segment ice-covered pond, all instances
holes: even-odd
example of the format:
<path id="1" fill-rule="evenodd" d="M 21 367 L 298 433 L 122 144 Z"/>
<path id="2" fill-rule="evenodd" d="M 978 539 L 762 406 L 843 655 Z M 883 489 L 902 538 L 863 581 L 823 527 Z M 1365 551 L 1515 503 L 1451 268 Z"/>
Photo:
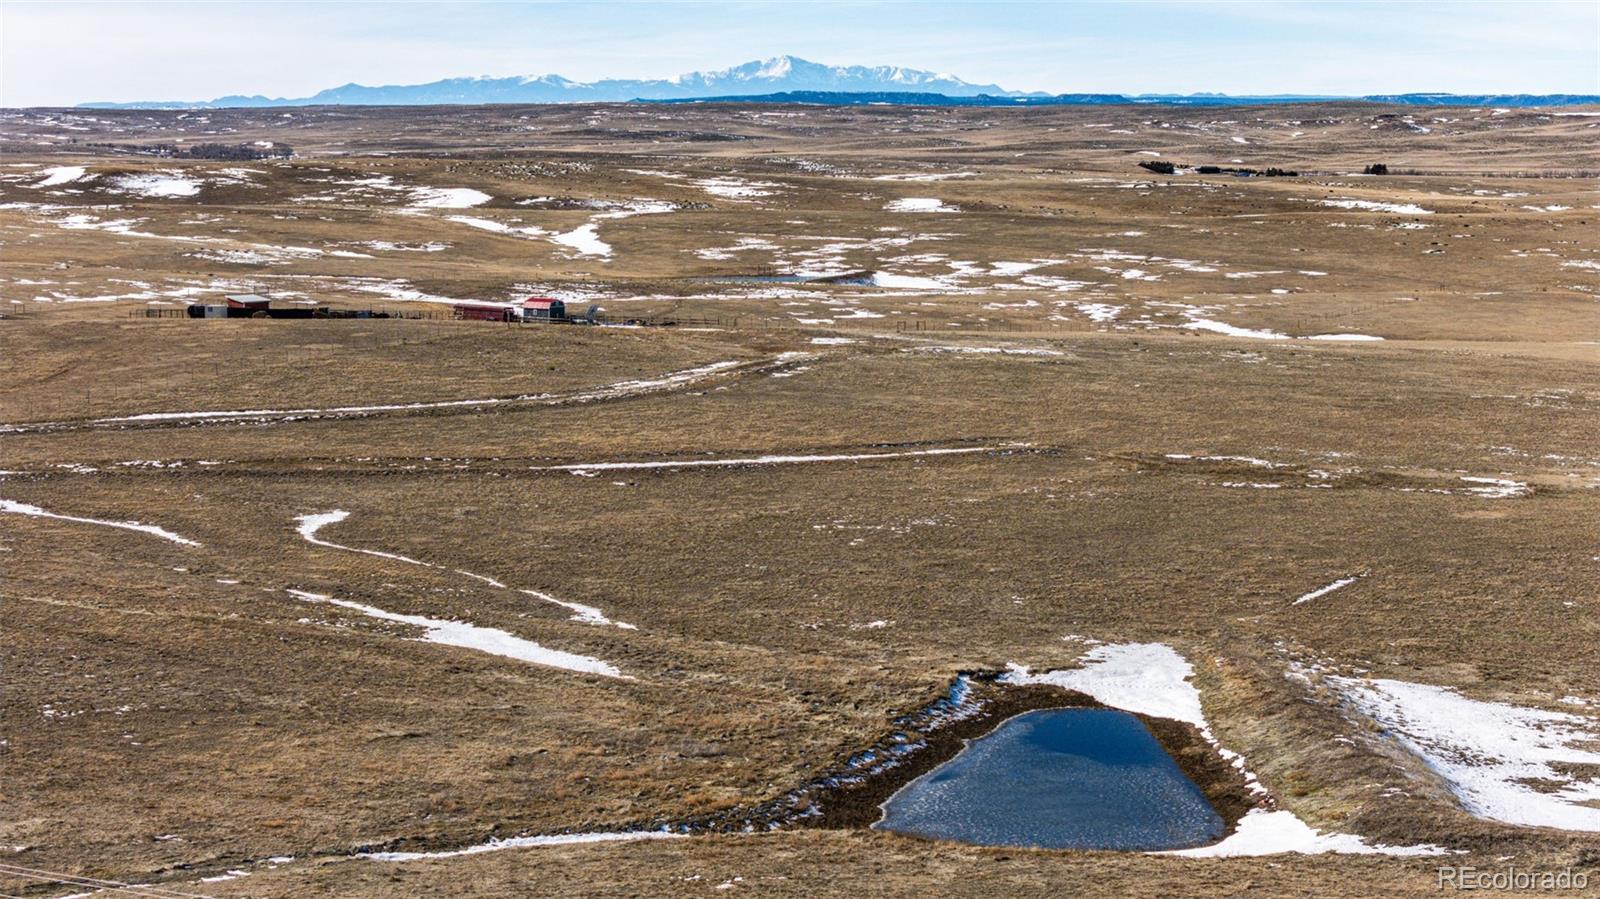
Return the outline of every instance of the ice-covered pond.
<path id="1" fill-rule="evenodd" d="M 1127 712 L 1108 709 L 1073 708 L 1032 711 L 1006 720 L 992 732 L 969 743 L 959 754 L 903 787 L 883 804 L 884 816 L 874 827 L 897 832 L 976 844 L 1071 849 L 1152 850 L 1192 847 L 1221 839 L 1225 822 L 1140 720 Z"/>
<path id="2" fill-rule="evenodd" d="M 704 283 L 755 284 L 804 284 L 862 286 L 872 286 L 872 272 L 831 276 L 823 275 L 774 274 L 727 275 L 707 276 L 694 279 Z"/>

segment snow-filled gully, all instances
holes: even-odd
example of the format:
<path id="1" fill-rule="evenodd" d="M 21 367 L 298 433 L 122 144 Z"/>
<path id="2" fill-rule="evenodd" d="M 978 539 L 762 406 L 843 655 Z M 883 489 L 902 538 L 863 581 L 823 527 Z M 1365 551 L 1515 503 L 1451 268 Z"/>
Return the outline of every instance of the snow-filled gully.
<path id="1" fill-rule="evenodd" d="M 523 588 L 513 588 L 492 577 L 461 569 L 456 569 L 394 553 L 339 544 L 319 537 L 318 532 L 324 527 L 344 521 L 350 516 L 345 510 L 333 510 L 328 512 L 302 515 L 296 518 L 297 531 L 303 539 L 313 544 L 329 548 L 358 553 L 426 568 L 451 572 L 483 583 L 497 589 L 513 590 L 561 607 L 571 612 L 570 620 L 588 624 L 610 626 L 631 630 L 637 629 L 635 625 L 612 620 L 596 607 L 562 600 L 541 591 Z"/>
<path id="2" fill-rule="evenodd" d="M 301 601 L 326 603 L 362 612 L 371 617 L 424 628 L 423 640 L 511 658 L 528 663 L 615 678 L 628 679 L 614 665 L 592 657 L 551 649 L 501 630 L 458 621 L 395 613 L 360 603 L 291 588 L 287 592 Z M 201 543 L 157 526 L 134 521 L 114 521 L 53 513 L 33 505 L 0 499 L 0 512 L 114 528 L 142 533 L 186 547 L 201 547 Z M 316 531 L 325 525 L 344 520 L 349 513 L 339 511 L 299 517 L 299 532 L 310 543 L 436 569 L 440 566 L 392 553 L 350 547 L 317 538 Z M 521 588 L 520 592 L 567 609 L 574 621 L 634 630 L 631 624 L 613 621 L 594 607 L 563 601 L 540 591 Z M 494 579 L 467 571 L 453 571 L 502 589 L 512 589 Z"/>
<path id="3" fill-rule="evenodd" d="M 398 852 L 377 852 L 365 853 L 358 857 L 378 861 L 389 861 L 394 862 L 457 857 L 507 849 L 608 842 L 626 842 L 654 839 L 677 838 L 687 836 L 676 831 L 651 831 L 590 832 L 586 833 L 544 835 L 502 839 L 495 839 L 458 849 L 434 851 Z"/>
<path id="4" fill-rule="evenodd" d="M 603 471 L 665 470 L 703 468 L 728 468 L 782 465 L 885 460 L 960 455 L 1022 449 L 1028 444 L 1006 444 L 1002 445 L 944 448 L 847 454 L 770 455 L 701 459 L 646 461 L 617 461 L 574 463 L 532 467 L 533 471 L 563 471 L 582 476 L 590 476 Z"/>
<path id="5" fill-rule="evenodd" d="M 394 613 L 376 607 L 298 590 L 289 590 L 291 594 L 302 600 L 324 602 L 359 611 L 371 617 L 404 623 L 424 628 L 423 640 L 515 659 L 533 664 L 614 678 L 629 679 L 615 665 L 596 658 L 549 648 L 498 629 L 484 627 L 465 622 Z M 324 527 L 346 520 L 350 514 L 343 510 L 297 516 L 297 531 L 307 542 L 324 547 L 457 574 L 500 590 L 512 590 L 561 607 L 570 612 L 569 620 L 635 631 L 636 625 L 612 620 L 596 607 L 562 600 L 544 592 L 525 588 L 513 588 L 495 578 L 462 569 L 451 568 L 400 554 L 349 546 L 320 538 L 317 533 Z"/>
<path id="6" fill-rule="evenodd" d="M 615 666 L 595 658 L 548 648 L 533 641 L 518 637 L 503 630 L 479 626 L 467 622 L 390 612 L 370 605 L 290 588 L 287 593 L 302 601 L 329 604 L 357 611 L 374 618 L 423 628 L 421 641 L 447 645 L 543 666 L 627 680 Z"/>
<path id="7" fill-rule="evenodd" d="M 39 507 L 9 500 L 0 499 L 0 513 L 6 513 L 108 527 L 142 533 L 184 546 L 197 547 L 202 546 L 199 542 L 182 536 L 160 527 L 135 521 L 114 521 L 67 515 L 48 511 Z"/>

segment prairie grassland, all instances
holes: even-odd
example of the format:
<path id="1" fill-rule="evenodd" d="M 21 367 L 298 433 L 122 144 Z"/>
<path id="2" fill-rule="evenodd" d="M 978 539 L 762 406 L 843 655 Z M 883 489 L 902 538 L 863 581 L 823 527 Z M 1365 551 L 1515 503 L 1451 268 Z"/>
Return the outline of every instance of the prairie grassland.
<path id="1" fill-rule="evenodd" d="M 448 850 L 496 837 L 651 827 L 760 804 L 828 773 L 969 671 L 1071 669 L 1097 644 L 1165 643 L 1189 661 L 1210 728 L 1286 809 L 1317 829 L 1391 846 L 1438 844 L 1462 864 L 1595 867 L 1594 830 L 1513 824 L 1472 806 L 1474 793 L 1354 699 L 1347 682 L 1405 682 L 1562 718 L 1575 741 L 1542 772 L 1481 776 L 1497 793 L 1592 810 L 1600 662 L 1600 260 L 1592 148 L 1598 117 L 1333 105 L 1255 109 L 930 110 L 600 107 L 167 113 L 10 110 L 0 118 L 0 445 L 7 699 L 0 711 L 7 814 L 0 830 L 0 891 L 45 896 L 76 890 L 15 866 L 214 895 L 658 895 L 759 887 L 765 894 L 1232 893 L 1355 895 L 1433 891 L 1439 859 L 1335 854 L 1212 859 L 970 848 L 848 829 L 527 848 L 398 863 L 348 857 L 360 847 Z M 446 320 L 449 299 L 512 300 L 538 291 L 621 318 L 667 315 L 696 323 L 678 328 L 535 327 Z M 294 303 L 433 314 L 421 319 L 188 321 L 141 316 L 242 290 Z M 230 164 L 145 159 L 87 146 L 177 139 L 291 143 L 296 159 Z M 1160 159 L 1301 169 L 1285 179 L 1150 175 L 1135 164 Z M 448 623 L 506 635 L 492 651 L 437 640 Z M 896 200 L 931 200 L 956 212 L 895 212 Z M 1420 175 L 1352 176 L 1371 161 Z"/>

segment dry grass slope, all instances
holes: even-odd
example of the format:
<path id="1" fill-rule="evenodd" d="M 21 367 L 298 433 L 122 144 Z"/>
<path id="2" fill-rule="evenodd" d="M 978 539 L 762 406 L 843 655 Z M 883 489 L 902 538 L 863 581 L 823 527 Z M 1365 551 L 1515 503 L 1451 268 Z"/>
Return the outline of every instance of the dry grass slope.
<path id="1" fill-rule="evenodd" d="M 773 894 L 1408 894 L 1434 891 L 1438 859 L 1331 855 L 1204 860 L 960 847 L 850 829 L 532 848 L 399 864 L 348 858 L 360 846 L 451 848 L 521 834 L 610 829 L 718 814 L 783 795 L 883 736 L 895 717 L 942 694 L 958 671 L 1075 666 L 1093 641 L 1168 643 L 1190 661 L 1216 738 L 1245 757 L 1279 806 L 1317 827 L 1389 844 L 1440 843 L 1477 866 L 1596 866 L 1595 833 L 1501 823 L 1468 813 L 1445 779 L 1347 704 L 1323 673 L 1392 678 L 1597 722 L 1600 625 L 1600 227 L 1591 151 L 1600 115 L 1329 105 L 1234 110 L 1133 108 L 999 110 L 608 106 L 161 112 L 10 110 L 0 113 L 0 499 L 79 520 L 0 513 L 7 698 L 0 710 L 0 891 L 35 897 L 72 892 L 15 866 L 218 895 L 712 895 L 721 884 Z M 721 319 L 721 324 L 656 329 L 510 326 L 445 320 L 449 299 L 508 300 L 549 291 L 613 315 Z M 469 623 L 614 666 L 625 678 L 602 677 L 424 640 L 426 628 L 291 594 L 301 590 L 401 615 Z M 434 312 L 425 319 L 186 321 L 141 315 L 238 290 L 339 307 Z M 296 159 L 233 164 L 154 160 L 89 146 L 182 139 L 291 143 Z M 1150 175 L 1135 163 L 1153 159 L 1300 169 L 1294 180 Z M 315 536 L 355 552 L 306 540 L 297 517 L 346 510 Z M 529 590 L 637 627 L 599 625 Z M 1351 175 L 1372 161 L 1415 174 Z M 157 526 L 201 545 L 166 540 L 125 523 Z M 1557 773 L 1580 782 L 1596 769 L 1571 762 Z M 747 280 L 845 275 L 845 283 Z"/>

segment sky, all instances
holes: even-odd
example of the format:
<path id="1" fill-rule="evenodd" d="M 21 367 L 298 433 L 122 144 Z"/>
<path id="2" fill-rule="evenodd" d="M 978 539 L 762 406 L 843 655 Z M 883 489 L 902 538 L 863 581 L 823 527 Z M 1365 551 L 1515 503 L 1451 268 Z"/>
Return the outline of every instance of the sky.
<path id="1" fill-rule="evenodd" d="M 829 64 L 894 65 L 950 73 L 968 81 L 1049 92 L 1298 93 L 1347 95 L 1433 91 L 1461 93 L 1600 93 L 1600 0 L 1532 0 L 1468 2 L 1048 2 L 854 2 L 719 2 L 386 2 L 97 2 L 0 0 L 0 106 L 69 105 L 89 101 L 198 100 L 233 94 L 301 97 L 341 84 L 413 84 L 449 77 L 559 74 L 573 79 L 658 78 L 787 54 Z"/>

